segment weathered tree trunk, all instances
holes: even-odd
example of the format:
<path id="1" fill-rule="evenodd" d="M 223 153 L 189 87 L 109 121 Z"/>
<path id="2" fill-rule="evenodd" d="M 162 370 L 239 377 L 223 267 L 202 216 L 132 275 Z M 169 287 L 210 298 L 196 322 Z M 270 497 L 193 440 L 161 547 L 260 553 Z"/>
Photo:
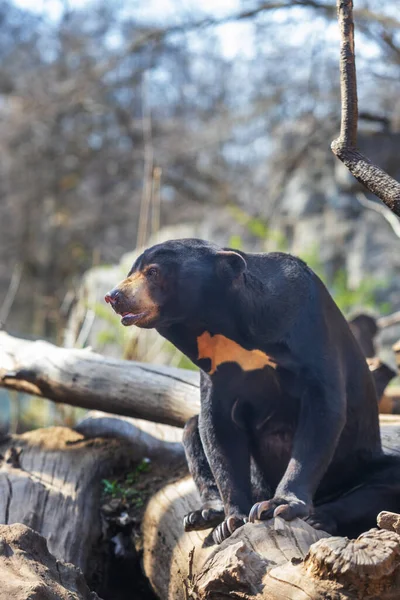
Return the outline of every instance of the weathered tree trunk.
<path id="1" fill-rule="evenodd" d="M 189 418 L 199 412 L 199 374 L 193 371 L 161 366 L 157 367 L 145 364 L 105 358 L 99 355 L 86 350 L 63 349 L 43 341 L 32 342 L 12 337 L 4 332 L 0 332 L 0 385 L 7 388 L 19 390 L 59 402 L 90 409 L 94 409 L 182 427 Z"/>
<path id="2" fill-rule="evenodd" d="M 354 540 L 338 537 L 323 539 L 311 546 L 305 560 L 297 565 L 293 560 L 271 568 L 263 580 L 263 589 L 260 598 L 282 600 L 320 600 L 330 598 L 337 600 L 361 599 L 366 600 L 396 600 L 399 596 L 400 572 L 400 537 L 397 533 L 373 529 Z"/>
<path id="3" fill-rule="evenodd" d="M 312 543 L 328 535 L 323 532 L 318 532 L 300 520 L 288 523 L 280 519 L 255 525 L 249 524 L 240 529 L 228 540 L 219 546 L 209 545 L 210 531 L 183 533 L 183 518 L 186 513 L 199 507 L 199 498 L 193 482 L 189 476 L 177 482 L 169 485 L 158 492 L 150 501 L 143 520 L 144 570 L 158 596 L 163 600 L 183 600 L 187 597 L 194 598 L 217 598 L 234 597 L 236 592 L 240 598 L 247 598 L 260 592 L 262 587 L 262 579 L 268 564 L 282 564 L 292 557 L 303 559 Z"/>
<path id="4" fill-rule="evenodd" d="M 57 600 L 100 600 L 96 593 L 90 591 L 80 570 L 74 566 L 55 559 L 50 553 L 47 547 L 46 540 L 36 532 L 22 524 L 15 524 L 10 526 L 0 524 L 0 600 L 42 600 L 46 599 Z"/>

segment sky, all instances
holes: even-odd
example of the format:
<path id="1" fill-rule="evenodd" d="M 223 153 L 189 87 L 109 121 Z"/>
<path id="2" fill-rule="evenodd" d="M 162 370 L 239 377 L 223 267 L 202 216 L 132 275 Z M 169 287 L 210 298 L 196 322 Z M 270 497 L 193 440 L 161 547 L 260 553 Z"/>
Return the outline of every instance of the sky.
<path id="1" fill-rule="evenodd" d="M 203 15 L 219 18 L 237 13 L 246 6 L 250 4 L 236 0 L 125 0 L 124 8 L 133 14 L 137 14 L 139 19 L 146 19 L 150 18 L 154 21 L 158 20 L 161 24 L 192 21 L 194 15 L 198 15 L 200 6 Z M 224 24 L 214 30 L 220 41 L 221 51 L 225 58 L 232 59 L 238 56 L 245 58 L 253 58 L 253 45 L 252 23 L 248 21 L 238 21 Z M 45 15 L 50 19 L 58 20 L 67 6 L 73 9 L 83 7 L 88 4 L 90 0 L 13 0 L 15 5 L 33 12 Z M 299 17 L 298 26 L 286 31 L 292 42 L 299 45 L 305 44 L 310 35 L 315 35 L 315 22 L 306 22 L 301 8 L 296 8 L 291 11 L 299 11 Z M 339 47 L 339 31 L 336 22 L 329 24 L 324 22 L 324 37 L 326 41 L 333 43 L 333 48 Z M 370 41 L 366 42 L 358 35 L 356 29 L 356 47 L 362 47 L 364 58 L 373 59 L 378 57 L 377 50 Z M 286 18 L 285 11 L 275 11 L 269 13 L 269 17 L 278 23 Z"/>
<path id="2" fill-rule="evenodd" d="M 149 16 L 153 17 L 158 14 L 164 19 L 172 18 L 178 13 L 190 15 L 194 10 L 198 10 L 199 6 L 199 2 L 194 0 L 143 0 L 140 2 L 136 1 L 131 1 L 131 5 L 139 7 L 140 13 L 144 17 Z M 14 4 L 22 8 L 27 9 L 40 14 L 46 14 L 53 19 L 57 19 L 62 13 L 66 4 L 71 8 L 79 8 L 88 3 L 87 0 L 66 0 L 66 2 L 55 0 L 14 0 Z M 219 17 L 232 13 L 240 8 L 240 0 L 201 0 L 201 8 L 203 12 Z"/>
<path id="3" fill-rule="evenodd" d="M 125 3 L 127 7 L 132 6 L 132 12 L 137 11 L 138 17 L 144 19 L 151 17 L 152 20 L 158 20 L 163 23 L 181 20 L 190 21 L 193 14 L 198 14 L 200 6 L 203 15 L 221 18 L 238 12 L 242 6 L 240 0 L 192 0 L 133 0 Z M 247 22 L 228 23 L 218 28 L 217 34 L 220 39 L 222 52 L 226 58 L 233 58 L 238 54 L 245 56 L 251 54 L 251 24 Z M 88 4 L 88 0 L 67 0 L 63 1 L 55 0 L 13 0 L 15 5 L 39 14 L 46 15 L 49 19 L 58 20 L 62 14 L 66 4 L 71 8 L 80 8 Z"/>
<path id="4" fill-rule="evenodd" d="M 159 15 L 159 20 L 163 22 L 169 21 L 173 22 L 178 17 L 190 20 L 191 15 L 198 12 L 200 4 L 203 15 L 218 18 L 222 18 L 240 10 L 240 0 L 201 0 L 201 4 L 195 0 L 136 0 L 126 3 L 127 7 L 130 3 L 134 11 L 138 10 L 138 16 L 144 19 L 151 17 L 153 21 Z M 249 53 L 249 40 L 251 36 L 249 23 L 226 23 L 218 33 L 221 43 L 221 49 L 226 58 L 232 58 L 237 54 L 245 55 Z M 39 14 L 46 15 L 49 19 L 56 20 L 61 16 L 66 5 L 73 9 L 83 7 L 88 4 L 88 0 L 65 0 L 65 2 L 57 0 L 14 0 L 15 5 Z"/>

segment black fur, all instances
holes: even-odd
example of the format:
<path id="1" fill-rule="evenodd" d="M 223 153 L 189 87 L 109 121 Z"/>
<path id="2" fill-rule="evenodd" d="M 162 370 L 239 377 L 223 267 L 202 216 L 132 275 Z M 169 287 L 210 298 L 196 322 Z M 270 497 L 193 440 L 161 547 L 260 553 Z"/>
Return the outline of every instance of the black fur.
<path id="1" fill-rule="evenodd" d="M 400 511 L 400 462 L 382 454 L 378 417 L 378 404 L 373 381 L 364 357 L 347 323 L 322 282 L 303 261 L 284 253 L 254 254 L 225 250 L 201 240 L 187 239 L 166 242 L 146 250 L 136 262 L 131 272 L 141 271 L 152 263 L 160 269 L 160 281 L 149 284 L 149 293 L 159 307 L 159 316 L 151 325 L 201 368 L 201 414 L 186 426 L 184 441 L 190 470 L 197 484 L 204 505 L 184 519 L 186 529 L 205 528 L 225 519 L 215 530 L 215 541 L 221 541 L 248 518 L 268 518 L 279 514 L 285 519 L 307 518 L 316 526 L 341 535 L 356 535 L 376 524 L 376 515 L 381 510 Z M 277 362 L 276 370 L 269 366 L 246 372 L 236 362 L 222 362 L 212 375 L 209 359 L 199 359 L 197 340 L 204 331 L 228 338 L 248 350 L 261 350 Z M 118 312 L 129 306 L 130 298 L 124 298 Z"/>

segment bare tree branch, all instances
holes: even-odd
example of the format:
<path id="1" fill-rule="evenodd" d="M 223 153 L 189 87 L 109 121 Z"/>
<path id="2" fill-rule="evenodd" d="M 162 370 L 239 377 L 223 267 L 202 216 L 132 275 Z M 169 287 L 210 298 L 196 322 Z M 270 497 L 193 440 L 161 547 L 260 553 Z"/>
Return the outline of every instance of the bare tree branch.
<path id="1" fill-rule="evenodd" d="M 381 329 L 392 326 L 392 325 L 396 325 L 400 323 L 400 311 L 397 311 L 389 315 L 382 317 L 380 317 L 377 321 L 379 328 Z"/>
<path id="2" fill-rule="evenodd" d="M 22 264 L 17 264 L 14 269 L 12 275 L 10 283 L 5 298 L 1 307 L 0 308 L 0 327 L 5 325 L 7 319 L 18 291 L 19 285 L 21 280 L 22 272 Z"/>
<path id="3" fill-rule="evenodd" d="M 390 225 L 396 236 L 400 238 L 400 221 L 386 206 L 376 202 L 368 199 L 366 195 L 362 192 L 360 192 L 355 195 L 360 204 L 366 208 L 377 212 L 383 216 L 387 221 Z"/>
<path id="4" fill-rule="evenodd" d="M 331 147 L 333 152 L 345 165 L 357 180 L 384 202 L 396 215 L 400 216 L 400 184 L 384 171 L 375 165 L 356 148 L 357 140 L 357 130 L 358 110 L 354 39 L 353 0 L 337 0 L 337 9 L 341 40 L 340 65 L 341 89 L 341 128 L 339 138 L 333 141 Z"/>

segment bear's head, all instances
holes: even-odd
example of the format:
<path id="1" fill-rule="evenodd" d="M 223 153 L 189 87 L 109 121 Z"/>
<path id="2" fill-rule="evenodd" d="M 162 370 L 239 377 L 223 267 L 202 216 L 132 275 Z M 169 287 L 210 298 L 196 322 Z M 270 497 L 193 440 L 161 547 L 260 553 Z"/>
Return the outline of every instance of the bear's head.
<path id="1" fill-rule="evenodd" d="M 237 287 L 246 268 L 245 258 L 237 252 L 220 248 L 206 241 L 195 239 L 182 239 L 168 241 L 154 246 L 146 250 L 135 262 L 127 277 L 105 296 L 105 299 L 122 318 L 121 323 L 126 326 L 134 324 L 143 328 L 166 327 L 179 322 L 201 320 L 202 316 L 217 309 L 219 314 L 226 309 L 223 304 L 232 288 Z"/>

